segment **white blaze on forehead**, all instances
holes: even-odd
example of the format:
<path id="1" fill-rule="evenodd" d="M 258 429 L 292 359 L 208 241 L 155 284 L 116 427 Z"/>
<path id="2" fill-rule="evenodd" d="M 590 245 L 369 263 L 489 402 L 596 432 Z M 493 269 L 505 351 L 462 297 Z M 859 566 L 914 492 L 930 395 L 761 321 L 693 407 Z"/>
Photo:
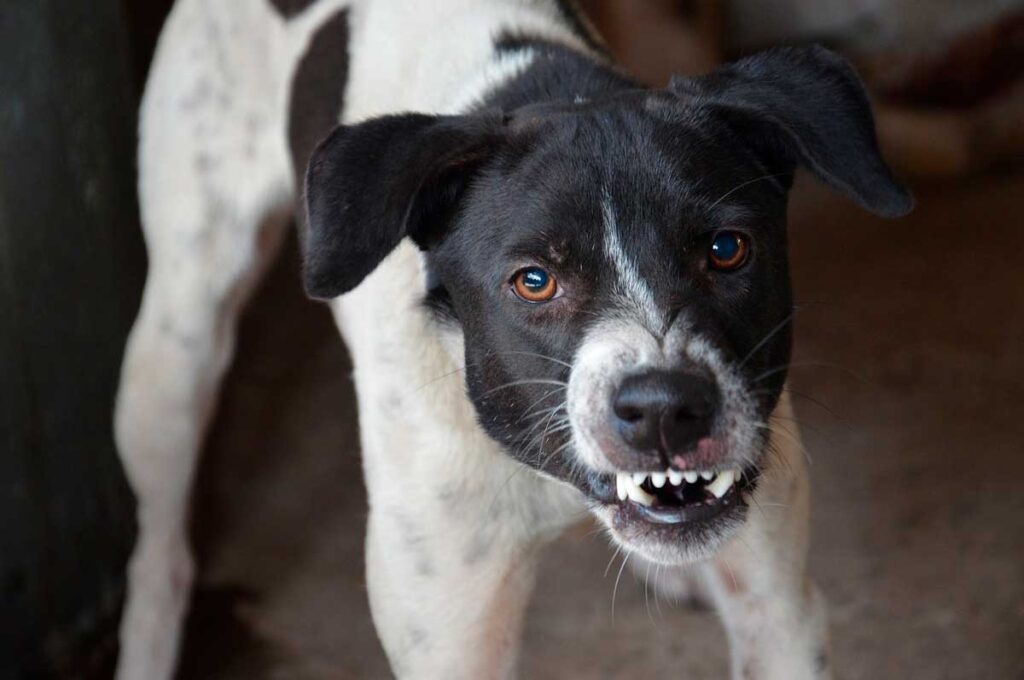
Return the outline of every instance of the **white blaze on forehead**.
<path id="1" fill-rule="evenodd" d="M 662 319 L 654 299 L 653 293 L 645 280 L 641 277 L 634 261 L 624 249 L 620 235 L 614 204 L 606 188 L 602 193 L 601 203 L 604 231 L 604 241 L 605 251 L 614 268 L 619 290 L 636 310 L 648 329 L 654 332 L 660 332 L 662 324 Z"/>

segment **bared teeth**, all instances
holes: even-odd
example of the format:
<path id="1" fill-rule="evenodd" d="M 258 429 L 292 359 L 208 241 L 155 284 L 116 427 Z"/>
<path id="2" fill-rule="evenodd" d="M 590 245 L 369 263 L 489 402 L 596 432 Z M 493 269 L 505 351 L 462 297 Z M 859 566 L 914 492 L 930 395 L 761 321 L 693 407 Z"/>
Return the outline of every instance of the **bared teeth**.
<path id="1" fill-rule="evenodd" d="M 710 492 L 717 498 L 722 498 L 735 481 L 735 474 L 733 470 L 728 470 L 718 473 L 714 480 L 707 485 L 706 489 Z"/>
<path id="2" fill-rule="evenodd" d="M 639 504 L 646 506 L 651 506 L 655 500 L 654 496 L 650 495 L 639 486 L 634 484 L 627 488 L 627 494 L 630 500 Z"/>
<path id="3" fill-rule="evenodd" d="M 621 501 L 628 499 L 639 504 L 647 506 L 653 505 L 654 497 L 642 489 L 641 485 L 646 479 L 646 474 L 638 473 L 618 473 L 616 481 L 617 483 L 617 495 Z"/>
<path id="4" fill-rule="evenodd" d="M 649 480 L 652 488 L 659 489 L 666 485 L 679 486 L 683 484 L 695 484 L 699 479 L 705 481 L 705 489 L 717 498 L 722 498 L 732 486 L 741 480 L 741 471 L 737 468 L 718 472 L 712 471 L 690 471 L 682 472 L 670 468 L 663 472 L 653 472 L 617 473 L 616 478 L 616 488 L 617 496 L 620 501 L 629 500 L 645 506 L 652 506 L 656 497 L 643 489 L 642 485 Z"/>

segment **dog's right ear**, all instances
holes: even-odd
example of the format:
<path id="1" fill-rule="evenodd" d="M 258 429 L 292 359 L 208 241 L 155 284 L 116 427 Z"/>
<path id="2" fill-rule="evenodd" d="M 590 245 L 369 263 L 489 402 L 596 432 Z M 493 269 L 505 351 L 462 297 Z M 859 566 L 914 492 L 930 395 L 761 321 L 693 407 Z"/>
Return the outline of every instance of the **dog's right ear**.
<path id="1" fill-rule="evenodd" d="M 455 210 L 460 196 L 479 165 L 494 152 L 501 138 L 504 118 L 498 113 L 464 116 L 438 116 L 419 114 L 390 115 L 350 126 L 339 126 L 317 146 L 309 162 L 305 183 L 306 232 L 304 242 L 304 282 L 308 295 L 327 300 L 353 289 L 408 235 L 423 249 L 436 242 Z"/>

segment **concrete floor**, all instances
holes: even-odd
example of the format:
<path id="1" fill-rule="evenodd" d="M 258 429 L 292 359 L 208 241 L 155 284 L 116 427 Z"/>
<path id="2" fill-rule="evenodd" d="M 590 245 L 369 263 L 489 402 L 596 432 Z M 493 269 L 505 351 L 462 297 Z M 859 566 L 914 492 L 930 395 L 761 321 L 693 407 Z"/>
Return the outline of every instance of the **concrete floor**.
<path id="1" fill-rule="evenodd" d="M 835 664 L 839 678 L 1024 678 L 1024 327 L 1024 224 L 1020 211 L 1024 175 L 986 178 L 919 190 L 917 213 L 899 222 L 877 221 L 804 179 L 794 201 L 791 231 L 796 292 L 800 308 L 791 388 L 802 395 L 794 401 L 813 460 L 815 500 L 811 570 L 830 600 Z M 365 509 L 347 360 L 325 310 L 301 297 L 293 251 L 273 271 L 244 320 L 239 349 L 200 475 L 194 525 L 202 562 L 200 590 L 188 626 L 181 678 L 387 678 L 388 671 L 369 619 L 362 570 L 362 543 Z M 627 572 L 611 614 L 616 565 L 604 576 L 612 551 L 585 525 L 548 551 L 529 617 L 521 666 L 523 678 L 635 678 L 659 672 L 690 678 L 727 677 L 724 635 L 713 614 L 653 602 Z"/>

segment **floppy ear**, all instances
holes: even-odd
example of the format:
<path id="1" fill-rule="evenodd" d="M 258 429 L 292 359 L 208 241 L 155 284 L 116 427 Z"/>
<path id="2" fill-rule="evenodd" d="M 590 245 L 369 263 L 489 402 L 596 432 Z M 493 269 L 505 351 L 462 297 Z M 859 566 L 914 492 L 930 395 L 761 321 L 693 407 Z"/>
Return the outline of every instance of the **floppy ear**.
<path id="1" fill-rule="evenodd" d="M 769 166 L 791 171 L 797 163 L 804 165 L 822 180 L 872 212 L 889 217 L 904 215 L 914 207 L 910 194 L 894 177 L 882 158 L 877 143 L 873 115 L 863 85 L 853 69 L 843 58 L 819 46 L 795 48 L 783 48 L 766 51 L 725 66 L 705 76 L 696 78 L 673 78 L 669 86 L 674 93 L 699 105 L 704 104 L 724 112 L 730 123 L 762 154 Z"/>
<path id="2" fill-rule="evenodd" d="M 356 287 L 407 235 L 424 249 L 436 240 L 455 210 L 456 204 L 474 169 L 492 152 L 498 140 L 502 124 L 501 115 L 443 116 L 407 114 L 381 117 L 351 126 L 338 126 L 315 150 L 308 165 L 305 184 L 306 230 L 304 242 L 304 283 L 309 296 L 324 299 L 335 297 Z"/>

